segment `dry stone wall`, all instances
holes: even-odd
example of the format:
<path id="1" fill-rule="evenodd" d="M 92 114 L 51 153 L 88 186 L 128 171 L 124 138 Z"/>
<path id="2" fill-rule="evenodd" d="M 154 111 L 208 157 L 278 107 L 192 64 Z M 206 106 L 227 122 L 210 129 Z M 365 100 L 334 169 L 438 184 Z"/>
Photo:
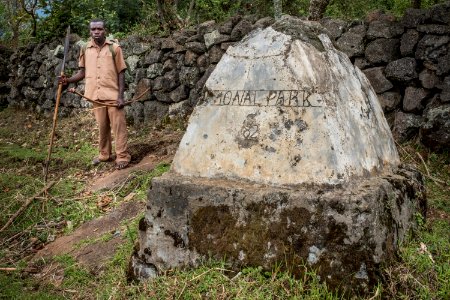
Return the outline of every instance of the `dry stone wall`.
<path id="1" fill-rule="evenodd" d="M 376 12 L 371 14 L 363 21 L 346 22 L 334 19 L 324 19 L 320 22 L 327 30 L 336 47 L 348 55 L 352 62 L 362 70 L 373 86 L 397 140 L 402 142 L 419 135 L 424 144 L 434 150 L 449 149 L 450 142 L 450 2 L 427 9 L 408 9 L 403 17 L 397 20 L 392 16 Z M 127 98 L 129 99 L 151 87 L 152 91 L 139 102 L 126 108 L 131 123 L 153 122 L 161 120 L 168 116 L 187 116 L 201 97 L 204 84 L 228 47 L 256 28 L 264 28 L 274 23 L 272 18 L 257 19 L 253 16 L 236 16 L 223 23 L 205 22 L 195 27 L 179 31 L 168 37 L 153 37 L 146 41 L 134 37 L 120 42 L 123 47 L 129 69 Z M 59 41 L 23 48 L 10 55 L 6 52 L 1 53 L 2 60 L 9 56 L 8 70 L 9 78 L 5 78 L 3 70 L 0 80 L 0 104 L 32 109 L 41 112 L 49 112 L 53 109 L 56 87 L 56 77 L 61 60 L 53 55 Z M 61 115 L 67 115 L 72 111 L 89 105 L 77 96 L 67 94 L 62 99 Z M 67 72 L 76 72 L 80 38 L 72 35 Z M 84 89 L 81 83 L 77 89 Z"/>

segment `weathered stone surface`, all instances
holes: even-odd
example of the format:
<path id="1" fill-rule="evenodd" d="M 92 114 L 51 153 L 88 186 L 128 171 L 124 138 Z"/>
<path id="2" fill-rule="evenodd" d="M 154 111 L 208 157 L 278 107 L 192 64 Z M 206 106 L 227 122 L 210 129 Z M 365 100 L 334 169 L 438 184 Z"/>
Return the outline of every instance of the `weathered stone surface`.
<path id="1" fill-rule="evenodd" d="M 445 45 L 450 41 L 450 36 L 426 35 L 419 41 L 415 55 L 416 59 L 436 61 L 438 58 L 447 54 L 448 50 Z"/>
<path id="2" fill-rule="evenodd" d="M 216 22 L 213 20 L 208 20 L 210 21 L 206 21 L 198 25 L 197 28 L 198 34 L 203 36 L 206 34 L 211 32 L 215 30 L 215 28 Z"/>
<path id="3" fill-rule="evenodd" d="M 179 86 L 169 94 L 169 96 L 172 101 L 172 102 L 176 103 L 186 99 L 189 95 L 189 89 L 185 84 L 184 86 L 183 84 Z"/>
<path id="4" fill-rule="evenodd" d="M 413 29 L 408 29 L 406 33 L 402 35 L 400 46 L 400 51 L 402 56 L 408 56 L 412 54 L 413 54 L 415 46 L 416 46 L 419 40 L 419 32 Z"/>
<path id="5" fill-rule="evenodd" d="M 430 16 L 430 12 L 428 10 L 418 9 L 409 8 L 407 9 L 406 9 L 405 13 L 402 19 L 402 22 L 405 27 L 411 28 L 416 27 L 421 24 L 423 24 L 428 20 Z"/>
<path id="6" fill-rule="evenodd" d="M 363 72 L 369 80 L 376 93 L 382 93 L 392 88 L 393 88 L 393 84 L 384 76 L 384 67 L 374 67 L 376 68 L 372 68 L 364 70 Z"/>
<path id="7" fill-rule="evenodd" d="M 372 22 L 369 25 L 367 32 L 367 37 L 370 39 L 383 38 L 387 38 L 387 39 L 391 38 L 396 37 L 402 34 L 404 30 L 403 26 L 399 23 L 395 22 L 380 20 L 376 20 Z"/>
<path id="8" fill-rule="evenodd" d="M 206 83 L 208 97 L 207 104 L 196 107 L 191 122 L 198 124 L 187 131 L 173 162 L 173 169 L 183 175 L 194 176 L 242 178 L 270 184 L 292 184 L 318 182 L 333 184 L 345 181 L 350 177 L 362 175 L 385 166 L 378 165 L 380 161 L 397 163 L 398 159 L 388 126 L 385 120 L 376 96 L 363 74 L 352 66 L 349 60 L 341 53 L 331 49 L 321 52 L 305 43 L 297 40 L 293 43 L 289 36 L 278 33 L 269 27 L 248 37 L 238 45 L 228 50 Z M 346 116 L 336 117 L 336 107 L 348 102 L 350 97 L 358 102 L 366 97 L 370 97 L 359 105 L 359 109 L 348 111 Z M 373 137 L 360 131 L 357 124 L 379 124 Z M 355 144 L 373 145 L 375 159 L 369 158 L 367 150 L 355 149 Z M 346 139 L 328 140 L 332 136 L 341 136 L 337 133 L 324 133 L 341 129 L 349 135 Z M 323 149 L 334 149 L 331 153 L 308 151 L 323 142 Z M 324 129 L 315 120 L 323 118 L 328 120 Z M 339 155 L 350 151 L 354 157 L 349 160 Z M 225 127 L 226 132 L 218 136 L 214 133 Z M 307 63 L 299 57 L 309 58 L 314 64 Z M 264 164 L 254 157 L 268 158 Z M 345 65 L 339 72 L 334 68 L 342 65 L 342 60 Z M 349 142 L 349 137 L 356 138 L 359 142 Z M 276 178 L 270 174 L 284 174 Z M 288 145 L 299 145 L 293 150 Z M 290 49 L 285 56 L 279 53 L 285 53 L 286 49 Z M 344 170 L 353 169 L 351 174 Z M 337 78 L 343 82 L 337 84 Z M 294 170 L 302 170 L 301 174 Z"/>
<path id="9" fill-rule="evenodd" d="M 204 35 L 205 45 L 207 49 L 214 45 L 219 44 L 223 42 L 229 41 L 231 39 L 229 35 L 219 34 L 221 33 L 217 30 L 216 30 L 212 32 Z"/>
<path id="10" fill-rule="evenodd" d="M 151 79 L 153 79 L 161 75 L 162 75 L 162 73 L 163 65 L 160 63 L 154 63 L 149 66 L 146 71 L 146 76 Z"/>
<path id="11" fill-rule="evenodd" d="M 414 58 L 407 57 L 397 60 L 393 61 L 388 64 L 385 70 L 385 73 L 387 78 L 403 82 L 409 81 L 418 77 L 416 70 L 416 62 Z"/>
<path id="12" fill-rule="evenodd" d="M 275 22 L 274 18 L 270 17 L 265 17 L 263 18 L 258 20 L 253 24 L 252 29 L 264 29 L 269 26 L 273 24 Z"/>
<path id="13" fill-rule="evenodd" d="M 364 40 L 366 31 L 364 25 L 360 25 L 351 28 L 346 32 L 337 40 L 336 44 L 339 50 L 340 50 L 347 54 L 347 56 L 351 57 L 363 54 L 364 52 Z"/>
<path id="14" fill-rule="evenodd" d="M 131 269 L 141 276 L 158 273 L 171 268 L 199 264 L 199 258 L 211 256 L 217 259 L 225 257 L 235 266 L 261 266 L 269 270 L 281 262 L 288 262 L 293 266 L 306 265 L 317 270 L 318 274 L 330 287 L 362 292 L 367 292 L 367 286 L 377 282 L 377 270 L 380 264 L 394 259 L 398 246 L 414 224 L 415 212 L 425 207 L 425 195 L 422 179 L 418 172 L 409 168 L 401 168 L 396 173 L 364 180 L 356 180 L 350 185 L 337 188 L 319 188 L 272 187 L 236 181 L 187 177 L 171 173 L 154 179 L 149 194 L 148 211 L 139 223 L 140 237 L 140 248 L 132 258 Z M 296 275 L 301 275 L 303 268 L 294 268 Z"/>
<path id="15" fill-rule="evenodd" d="M 161 41 L 161 50 L 166 51 L 174 49 L 177 45 L 177 43 L 171 38 L 166 38 Z"/>
<path id="16" fill-rule="evenodd" d="M 437 67 L 436 74 L 438 75 L 442 75 L 449 74 L 450 72 L 450 50 L 447 54 L 447 55 L 440 57 L 437 60 Z"/>
<path id="17" fill-rule="evenodd" d="M 417 26 L 417 31 L 422 32 L 427 34 L 448 35 L 450 32 L 450 26 L 446 25 L 430 24 L 424 24 L 426 25 L 421 25 Z"/>
<path id="18" fill-rule="evenodd" d="M 446 103 L 446 102 L 450 102 L 450 76 L 446 76 L 448 77 L 445 77 L 442 83 L 442 84 L 439 85 L 439 89 L 440 87 L 442 91 L 441 90 L 440 98 L 441 102 Z"/>
<path id="19" fill-rule="evenodd" d="M 396 140 L 401 143 L 406 141 L 417 135 L 421 126 L 423 122 L 423 117 L 413 114 L 408 114 L 400 111 L 395 114 L 395 118 L 393 131 L 393 135 Z"/>
<path id="20" fill-rule="evenodd" d="M 385 92 L 385 93 L 378 95 L 378 98 L 383 110 L 383 111 L 388 112 L 392 111 L 397 108 L 401 101 L 402 96 L 397 92 Z"/>
<path id="21" fill-rule="evenodd" d="M 151 80 L 147 78 L 142 78 L 138 83 L 135 89 L 135 93 L 136 95 L 140 95 L 150 88 L 151 88 Z M 151 93 L 146 93 L 141 99 L 140 97 L 140 101 L 145 101 L 150 99 L 151 97 Z"/>
<path id="22" fill-rule="evenodd" d="M 249 21 L 245 19 L 242 19 L 233 29 L 230 35 L 230 37 L 232 41 L 237 41 L 247 34 L 252 30 L 252 23 Z"/>
<path id="23" fill-rule="evenodd" d="M 324 18 L 319 21 L 323 27 L 327 30 L 329 34 L 331 39 L 335 40 L 341 36 L 345 30 L 347 26 L 347 22 L 343 20 L 327 18 Z"/>
<path id="24" fill-rule="evenodd" d="M 422 110 L 423 110 L 422 102 L 428 95 L 428 91 L 422 88 L 411 87 L 407 87 L 405 91 L 405 94 L 403 100 L 403 110 L 406 112 L 413 112 L 418 113 Z"/>
<path id="25" fill-rule="evenodd" d="M 200 74 L 199 69 L 195 67 L 182 67 L 179 74 L 180 82 L 190 87 L 194 86 L 197 81 L 198 81 Z"/>
<path id="26" fill-rule="evenodd" d="M 397 58 L 398 57 L 399 47 L 400 43 L 398 39 L 388 39 L 380 38 L 369 43 L 366 48 L 365 53 L 366 58 L 373 64 L 382 63 L 387 63 Z"/>
<path id="27" fill-rule="evenodd" d="M 430 10 L 430 18 L 432 22 L 433 22 L 450 25 L 450 3 L 446 2 L 448 3 L 441 3 L 443 4 L 433 6 Z"/>
<path id="28" fill-rule="evenodd" d="M 363 57 L 356 57 L 355 60 L 354 65 L 357 67 L 361 70 L 363 70 L 371 66 L 370 62 L 366 59 Z"/>
<path id="29" fill-rule="evenodd" d="M 206 51 L 206 47 L 205 47 L 204 43 L 196 42 L 190 42 L 185 45 L 185 46 L 187 49 L 197 54 L 202 54 Z"/>
<path id="30" fill-rule="evenodd" d="M 209 61 L 210 63 L 214 63 L 214 64 L 219 62 L 221 58 L 224 53 L 224 52 L 220 47 L 220 46 L 215 45 L 208 51 Z"/>
<path id="31" fill-rule="evenodd" d="M 435 72 L 427 69 L 424 69 L 419 75 L 419 79 L 421 83 L 422 86 L 427 89 L 431 89 L 435 87 L 439 82 L 439 78 L 436 76 Z"/>
<path id="32" fill-rule="evenodd" d="M 420 138 L 422 143 L 431 149 L 435 151 L 446 150 L 450 149 L 450 104 L 446 104 L 441 106 L 433 108 L 427 110 L 425 116 L 425 121 L 423 125 L 420 130 Z"/>
<path id="33" fill-rule="evenodd" d="M 152 49 L 150 52 L 145 55 L 144 62 L 144 66 L 148 66 L 152 64 L 161 62 L 162 57 L 163 55 L 162 51 L 156 49 Z"/>
<path id="34" fill-rule="evenodd" d="M 168 111 L 168 105 L 166 104 L 155 101 L 147 101 L 145 102 L 144 103 L 144 120 L 146 123 L 159 121 L 163 119 L 167 115 Z"/>

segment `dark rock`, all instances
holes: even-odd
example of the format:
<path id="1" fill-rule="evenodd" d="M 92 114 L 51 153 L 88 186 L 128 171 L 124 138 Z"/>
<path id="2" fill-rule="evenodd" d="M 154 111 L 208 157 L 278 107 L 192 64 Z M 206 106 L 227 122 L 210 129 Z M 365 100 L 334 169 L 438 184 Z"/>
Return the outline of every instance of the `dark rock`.
<path id="1" fill-rule="evenodd" d="M 440 99 L 442 103 L 450 102 L 450 76 L 446 76 L 448 77 L 445 77 L 442 83 L 439 87 L 442 90 L 440 95 Z"/>
<path id="2" fill-rule="evenodd" d="M 172 102 L 176 103 L 181 101 L 187 99 L 187 98 L 189 94 L 189 89 L 186 85 L 182 84 L 179 86 L 169 94 L 169 98 L 173 101 Z"/>
<path id="3" fill-rule="evenodd" d="M 195 67 L 182 67 L 179 73 L 180 82 L 183 84 L 187 85 L 189 87 L 194 87 L 199 78 L 200 74 L 200 73 L 199 69 Z"/>
<path id="4" fill-rule="evenodd" d="M 266 17 L 258 20 L 254 23 L 252 29 L 254 29 L 258 28 L 263 29 L 267 27 L 272 25 L 275 21 L 274 18 L 270 17 Z"/>
<path id="5" fill-rule="evenodd" d="M 240 40 L 243 36 L 247 35 L 252 29 L 252 23 L 249 21 L 245 19 L 242 19 L 233 29 L 230 35 L 230 37 L 232 41 L 236 41 Z"/>
<path id="6" fill-rule="evenodd" d="M 330 36 L 329 36 L 331 40 L 335 40 L 341 37 L 347 26 L 347 22 L 344 21 L 339 19 L 324 18 L 320 20 L 319 21 L 323 27 L 327 30 Z"/>
<path id="7" fill-rule="evenodd" d="M 353 64 L 361 70 L 367 69 L 366 68 L 371 66 L 370 62 L 366 59 L 363 57 L 356 57 L 354 62 L 355 63 Z"/>
<path id="8" fill-rule="evenodd" d="M 145 123 L 158 122 L 164 119 L 165 117 L 168 113 L 168 105 L 157 101 L 148 101 L 144 102 L 144 117 Z"/>
<path id="9" fill-rule="evenodd" d="M 236 43 L 234 42 L 225 42 L 221 44 L 221 49 L 225 51 L 231 46 L 232 46 Z"/>
<path id="10" fill-rule="evenodd" d="M 378 99 L 382 107 L 384 112 L 389 112 L 395 110 L 401 102 L 401 97 L 400 93 L 396 92 L 385 92 L 385 93 L 378 95 Z"/>
<path id="11" fill-rule="evenodd" d="M 206 52 L 206 47 L 204 43 L 196 42 L 188 42 L 190 43 L 186 43 L 185 47 L 189 50 L 197 54 L 202 54 Z"/>
<path id="12" fill-rule="evenodd" d="M 193 66 L 195 65 L 197 60 L 199 56 L 195 53 L 191 51 L 188 50 L 185 55 L 184 60 L 184 65 L 187 66 Z"/>
<path id="13" fill-rule="evenodd" d="M 442 35 L 449 34 L 450 32 L 450 26 L 446 25 L 428 24 L 423 24 L 425 25 L 421 25 L 417 26 L 417 31 L 422 32 L 428 34 L 433 34 Z"/>
<path id="14" fill-rule="evenodd" d="M 221 58 L 224 53 L 224 51 L 219 47 L 221 46 L 215 45 L 208 51 L 209 59 L 210 63 L 217 63 L 219 62 Z"/>
<path id="15" fill-rule="evenodd" d="M 392 88 L 393 88 L 393 84 L 385 77 L 384 72 L 385 67 L 374 67 L 376 68 L 372 68 L 364 70 L 363 72 L 369 80 L 376 93 L 382 93 Z"/>
<path id="16" fill-rule="evenodd" d="M 369 292 L 368 285 L 376 284 L 378 264 L 392 260 L 399 251 L 399 244 L 413 227 L 415 213 L 424 213 L 426 202 L 424 185 L 420 173 L 411 167 L 401 166 L 395 174 L 355 182 L 351 185 L 324 191 L 310 188 L 273 187 L 223 179 L 184 177 L 170 172 L 153 180 L 148 199 L 148 209 L 143 222 L 154 226 L 141 226 L 139 247 L 133 255 L 131 268 L 136 275 L 143 274 L 142 270 L 153 268 L 153 274 L 175 268 L 195 265 L 208 258 L 220 259 L 226 257 L 231 266 L 260 266 L 265 270 L 270 270 L 282 260 L 288 263 L 287 268 L 303 263 L 317 270 L 317 275 L 332 288 L 339 288 L 354 293 Z M 302 276 L 305 268 L 293 268 L 296 276 Z"/>
<path id="17" fill-rule="evenodd" d="M 405 90 L 405 94 L 403 100 L 403 110 L 406 112 L 413 112 L 420 113 L 423 109 L 422 102 L 428 95 L 428 91 L 422 88 L 408 87 Z"/>
<path id="18" fill-rule="evenodd" d="M 414 114 L 409 114 L 399 111 L 395 114 L 395 118 L 393 131 L 393 135 L 397 142 L 401 143 L 405 142 L 409 140 L 419 133 L 419 129 L 422 125 L 423 121 L 422 117 Z"/>
<path id="19" fill-rule="evenodd" d="M 197 31 L 199 35 L 204 35 L 211 32 L 215 30 L 215 27 L 216 23 L 214 20 L 210 20 L 202 23 L 197 26 Z"/>
<path id="20" fill-rule="evenodd" d="M 414 49 L 417 44 L 419 40 L 419 34 L 416 30 L 412 29 L 408 29 L 406 33 L 402 35 L 400 46 L 400 52 L 402 56 L 408 56 L 412 54 L 413 54 Z"/>
<path id="21" fill-rule="evenodd" d="M 145 92 L 148 88 L 151 88 L 151 80 L 146 78 L 142 78 L 138 83 L 135 89 L 135 95 L 140 95 Z M 151 92 L 148 92 L 138 100 L 143 101 L 150 100 L 151 98 Z"/>
<path id="22" fill-rule="evenodd" d="M 166 51 L 174 49 L 177 45 L 177 43 L 171 38 L 166 38 L 162 40 L 161 45 L 161 50 Z"/>
<path id="23" fill-rule="evenodd" d="M 146 67 L 152 64 L 161 62 L 162 57 L 163 55 L 162 51 L 156 49 L 152 49 L 150 52 L 145 55 L 143 63 L 143 66 Z"/>
<path id="24" fill-rule="evenodd" d="M 144 110 L 144 104 L 140 102 L 135 102 L 128 106 L 130 108 L 127 110 L 127 114 L 130 114 L 134 123 L 134 125 L 138 125 L 143 123 L 145 119 Z"/>
<path id="25" fill-rule="evenodd" d="M 431 89 L 435 87 L 439 82 L 439 78 L 436 75 L 434 71 L 426 69 L 424 69 L 419 75 L 419 79 L 420 81 L 422 86 L 427 89 Z"/>
<path id="26" fill-rule="evenodd" d="M 442 4 L 431 7 L 430 11 L 431 21 L 434 22 L 439 23 L 446 24 L 450 25 L 450 3 L 446 2 L 448 3 L 442 3 Z"/>
<path id="27" fill-rule="evenodd" d="M 151 79 L 153 79 L 161 75 L 162 75 L 162 73 L 163 65 L 160 63 L 153 63 L 147 68 L 146 72 L 146 76 Z"/>
<path id="28" fill-rule="evenodd" d="M 387 39 L 399 36 L 403 33 L 404 29 L 401 23 L 388 21 L 381 21 L 377 20 L 370 23 L 367 32 L 367 37 L 370 39 L 383 38 L 387 38 Z"/>
<path id="29" fill-rule="evenodd" d="M 172 103 L 172 101 L 169 96 L 169 94 L 161 91 L 158 91 L 154 92 L 154 95 L 158 101 L 166 103 Z"/>
<path id="30" fill-rule="evenodd" d="M 212 46 L 218 44 L 223 43 L 221 42 L 226 42 L 230 40 L 230 36 L 228 35 L 220 34 L 218 30 L 215 30 L 215 31 L 208 33 L 204 35 L 205 45 L 208 49 Z"/>
<path id="31" fill-rule="evenodd" d="M 203 35 L 197 34 L 194 35 L 190 37 L 186 40 L 186 43 L 195 42 L 203 43 L 204 42 L 203 37 Z"/>
<path id="32" fill-rule="evenodd" d="M 369 43 L 366 48 L 365 53 L 366 58 L 373 64 L 382 63 L 387 63 L 394 60 L 398 57 L 399 47 L 400 43 L 398 39 L 378 39 Z"/>
<path id="33" fill-rule="evenodd" d="M 234 26 L 231 20 L 228 21 L 222 24 L 219 28 L 219 32 L 222 34 L 227 34 L 227 35 L 231 34 L 232 31 Z"/>
<path id="34" fill-rule="evenodd" d="M 397 60 L 393 61 L 388 64 L 385 70 L 385 73 L 387 78 L 403 82 L 409 81 L 418 77 L 416 70 L 416 62 L 414 58 L 407 57 Z"/>
<path id="35" fill-rule="evenodd" d="M 440 76 L 443 75 L 445 75 L 450 73 L 450 51 L 444 56 L 442 56 L 437 59 L 437 63 L 436 74 Z"/>
<path id="36" fill-rule="evenodd" d="M 448 53 L 448 49 L 447 44 L 450 40 L 449 36 L 426 35 L 418 42 L 417 49 L 415 55 L 416 59 L 436 61 L 440 57 L 445 55 Z"/>
<path id="37" fill-rule="evenodd" d="M 199 56 L 197 60 L 197 65 L 200 71 L 200 72 L 204 72 L 208 67 L 210 65 L 209 58 L 208 54 L 204 54 L 204 55 Z"/>
<path id="38" fill-rule="evenodd" d="M 162 68 L 163 74 L 173 70 L 177 67 L 177 62 L 173 59 L 169 59 L 165 61 Z"/>
<path id="39" fill-rule="evenodd" d="M 430 14 L 429 10 L 408 8 L 406 10 L 402 20 L 403 25 L 408 28 L 412 28 L 416 27 L 421 24 L 424 24 L 430 18 Z"/>
<path id="40" fill-rule="evenodd" d="M 147 77 L 147 69 L 142 68 L 138 68 L 137 70 L 136 68 L 136 73 L 134 82 L 137 83 L 143 78 Z"/>
<path id="41" fill-rule="evenodd" d="M 426 110 L 425 117 L 425 121 L 423 125 L 420 130 L 420 138 L 422 143 L 427 147 L 434 151 L 446 150 L 450 149 L 450 104 L 446 104 L 441 106 L 429 109 Z"/>
<path id="42" fill-rule="evenodd" d="M 358 25 L 360 26 L 353 27 L 343 34 L 341 36 L 336 43 L 337 48 L 342 51 L 351 58 L 355 56 L 362 55 L 364 51 L 365 27 L 362 25 Z"/>

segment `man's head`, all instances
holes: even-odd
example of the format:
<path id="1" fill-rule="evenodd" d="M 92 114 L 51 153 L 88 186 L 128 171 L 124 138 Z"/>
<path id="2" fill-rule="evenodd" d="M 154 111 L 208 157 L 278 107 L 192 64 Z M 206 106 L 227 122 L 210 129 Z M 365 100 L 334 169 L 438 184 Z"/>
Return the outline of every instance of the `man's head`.
<path id="1" fill-rule="evenodd" d="M 104 21 L 100 19 L 94 19 L 90 21 L 89 26 L 90 35 L 93 39 L 96 44 L 101 45 L 103 44 L 106 38 L 106 36 L 105 21 Z"/>

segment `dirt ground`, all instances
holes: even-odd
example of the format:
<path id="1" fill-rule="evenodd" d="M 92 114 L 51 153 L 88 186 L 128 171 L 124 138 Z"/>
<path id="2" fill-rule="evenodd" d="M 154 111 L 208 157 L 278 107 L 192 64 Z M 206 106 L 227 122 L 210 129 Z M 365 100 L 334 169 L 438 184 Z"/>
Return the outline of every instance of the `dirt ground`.
<path id="1" fill-rule="evenodd" d="M 88 221 L 69 234 L 57 236 L 53 242 L 31 246 L 20 255 L 28 257 L 29 263 L 25 273 L 32 273 L 35 277 L 48 281 L 57 286 L 62 282 L 64 270 L 60 264 L 51 261 L 53 257 L 65 255 L 69 255 L 79 263 L 93 273 L 101 272 L 104 263 L 114 256 L 116 250 L 127 238 L 123 228 L 124 221 L 134 219 L 145 212 L 145 201 L 136 201 L 131 197 L 110 210 L 108 210 L 98 218 Z M 75 176 L 87 183 L 84 190 L 85 194 L 111 190 L 124 183 L 134 171 L 150 172 L 161 163 L 170 163 L 175 153 L 184 132 L 179 123 L 173 124 L 166 122 L 168 124 L 145 124 L 129 127 L 129 150 L 132 156 L 132 161 L 128 168 L 120 170 L 115 170 L 113 162 L 102 164 L 98 167 L 88 169 L 84 172 L 78 172 Z M 9 110 L 0 112 L 0 126 L 3 130 L 0 139 L 0 146 L 14 144 L 33 149 L 37 152 L 44 152 L 43 145 L 48 139 L 52 122 L 51 116 L 36 115 L 25 111 Z M 97 128 L 92 116 L 88 111 L 81 111 L 74 113 L 71 117 L 58 120 L 56 130 L 54 147 L 77 149 L 87 143 L 95 147 L 97 136 Z M 13 170 L 18 174 L 32 174 L 38 177 L 42 176 L 41 161 L 28 161 L 22 166 Z M 64 175 L 68 165 L 62 160 L 49 168 L 49 180 L 56 180 Z M 0 159 L 4 160 L 0 166 L 0 171 L 11 172 L 7 158 L 0 151 Z M 9 236 L 6 244 L 16 242 Z M 102 239 L 105 234 L 110 234 L 110 238 Z M 90 243 L 83 243 L 89 239 Z"/>

